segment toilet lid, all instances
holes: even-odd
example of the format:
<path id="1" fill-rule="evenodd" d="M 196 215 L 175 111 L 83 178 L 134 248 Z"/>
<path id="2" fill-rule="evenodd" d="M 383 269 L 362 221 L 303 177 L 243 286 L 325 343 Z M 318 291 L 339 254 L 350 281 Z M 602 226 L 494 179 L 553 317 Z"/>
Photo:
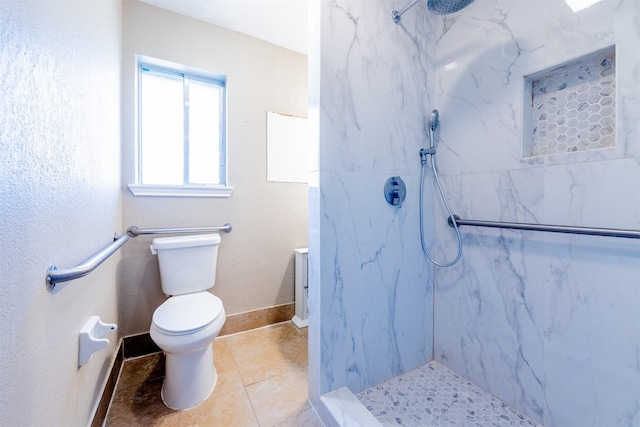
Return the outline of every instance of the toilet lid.
<path id="1" fill-rule="evenodd" d="M 199 292 L 197 293 L 175 296 L 171 297 L 154 311 L 152 319 L 154 325 L 165 333 L 174 335 L 192 333 L 207 326 L 217 319 L 223 311 L 222 301 L 219 298 L 208 292 Z"/>

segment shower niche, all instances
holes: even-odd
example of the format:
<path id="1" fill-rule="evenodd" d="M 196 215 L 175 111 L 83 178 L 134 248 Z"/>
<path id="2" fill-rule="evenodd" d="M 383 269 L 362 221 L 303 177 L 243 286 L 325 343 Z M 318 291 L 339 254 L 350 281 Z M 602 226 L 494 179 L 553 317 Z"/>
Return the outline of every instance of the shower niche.
<path id="1" fill-rule="evenodd" d="M 615 75 L 616 63 L 615 46 L 608 47 L 524 77 L 524 98 L 523 158 L 553 155 L 606 148 L 615 146 L 615 95 L 616 80 Z"/>

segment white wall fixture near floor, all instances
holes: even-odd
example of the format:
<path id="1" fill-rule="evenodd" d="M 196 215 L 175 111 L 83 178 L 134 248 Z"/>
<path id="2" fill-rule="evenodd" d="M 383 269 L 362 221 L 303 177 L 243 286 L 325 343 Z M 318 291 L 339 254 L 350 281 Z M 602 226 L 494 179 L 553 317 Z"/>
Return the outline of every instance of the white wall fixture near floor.
<path id="1" fill-rule="evenodd" d="M 295 315 L 292 321 L 298 328 L 308 327 L 308 309 L 307 305 L 308 295 L 308 248 L 295 249 Z"/>
<path id="2" fill-rule="evenodd" d="M 104 336 L 117 330 L 117 325 L 102 322 L 99 316 L 91 316 L 80 331 L 78 341 L 78 366 L 81 366 L 89 362 L 94 352 L 107 348 L 111 341 L 107 338 L 103 338 Z"/>

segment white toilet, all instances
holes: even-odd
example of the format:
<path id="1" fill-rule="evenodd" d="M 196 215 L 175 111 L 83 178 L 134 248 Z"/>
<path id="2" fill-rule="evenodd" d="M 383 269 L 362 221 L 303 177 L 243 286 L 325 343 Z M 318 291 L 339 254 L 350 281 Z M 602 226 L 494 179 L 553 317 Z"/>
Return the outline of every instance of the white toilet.
<path id="1" fill-rule="evenodd" d="M 150 331 L 151 338 L 166 354 L 165 378 L 162 390 L 162 399 L 169 408 L 181 410 L 191 408 L 206 399 L 214 389 L 217 381 L 217 375 L 213 361 L 213 341 L 222 328 L 226 316 L 221 300 L 207 291 L 215 285 L 218 246 L 221 240 L 218 234 L 155 238 L 151 247 L 151 252 L 158 255 L 162 290 L 169 298 L 154 311 Z"/>

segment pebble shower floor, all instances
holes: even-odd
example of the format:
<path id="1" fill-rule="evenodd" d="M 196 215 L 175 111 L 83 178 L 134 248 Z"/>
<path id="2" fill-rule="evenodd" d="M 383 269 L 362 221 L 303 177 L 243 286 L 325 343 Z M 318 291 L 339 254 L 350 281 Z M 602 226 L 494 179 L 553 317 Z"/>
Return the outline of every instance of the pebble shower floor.
<path id="1" fill-rule="evenodd" d="M 442 426 L 501 426 L 542 427 L 540 425 L 507 405 L 470 382 L 457 375 L 437 362 L 433 361 L 425 365 L 355 395 L 383 426 L 403 426 L 410 427 L 427 426 L 431 427 Z"/>

